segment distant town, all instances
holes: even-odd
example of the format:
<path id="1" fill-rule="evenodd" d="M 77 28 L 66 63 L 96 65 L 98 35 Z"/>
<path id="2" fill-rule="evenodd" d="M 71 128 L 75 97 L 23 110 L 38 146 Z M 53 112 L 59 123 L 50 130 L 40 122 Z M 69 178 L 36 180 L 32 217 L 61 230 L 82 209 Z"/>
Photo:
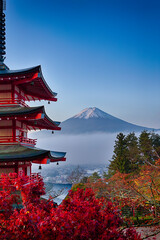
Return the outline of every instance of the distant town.
<path id="1" fill-rule="evenodd" d="M 44 182 L 54 183 L 65 184 L 70 183 L 68 180 L 69 176 L 71 175 L 74 170 L 75 172 L 78 167 L 81 172 L 82 170 L 82 176 L 86 176 L 87 177 L 91 176 L 94 172 L 97 172 L 99 176 L 103 176 L 103 173 L 106 172 L 107 172 L 107 165 L 82 165 L 78 166 L 72 165 L 66 165 L 64 166 L 59 166 L 54 168 L 45 170 L 42 169 L 42 174 L 44 178 Z"/>

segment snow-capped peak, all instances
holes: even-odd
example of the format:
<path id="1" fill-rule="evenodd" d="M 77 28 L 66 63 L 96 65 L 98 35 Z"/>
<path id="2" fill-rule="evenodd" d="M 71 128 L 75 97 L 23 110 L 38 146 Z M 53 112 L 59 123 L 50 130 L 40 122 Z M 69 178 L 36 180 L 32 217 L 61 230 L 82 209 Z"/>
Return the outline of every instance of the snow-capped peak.
<path id="1" fill-rule="evenodd" d="M 87 108 L 83 110 L 79 113 L 74 116 L 73 118 L 85 119 L 96 118 L 115 118 L 110 115 L 95 107 L 92 108 L 92 107 L 89 108 Z"/>

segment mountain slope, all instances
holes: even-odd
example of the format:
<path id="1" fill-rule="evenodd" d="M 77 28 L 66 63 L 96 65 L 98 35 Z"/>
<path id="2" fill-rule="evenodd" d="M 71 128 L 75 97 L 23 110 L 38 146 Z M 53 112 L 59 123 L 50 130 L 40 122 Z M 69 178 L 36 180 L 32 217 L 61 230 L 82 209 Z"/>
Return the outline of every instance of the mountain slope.
<path id="1" fill-rule="evenodd" d="M 81 111 L 81 112 L 61 123 L 61 129 L 62 127 L 61 133 L 64 134 L 77 134 L 88 133 L 101 132 L 105 133 L 124 132 L 138 132 L 144 130 L 149 130 L 149 131 L 153 130 L 152 128 L 148 128 L 141 126 L 135 125 L 122 120 L 111 115 L 95 107 L 91 108 L 87 108 Z"/>

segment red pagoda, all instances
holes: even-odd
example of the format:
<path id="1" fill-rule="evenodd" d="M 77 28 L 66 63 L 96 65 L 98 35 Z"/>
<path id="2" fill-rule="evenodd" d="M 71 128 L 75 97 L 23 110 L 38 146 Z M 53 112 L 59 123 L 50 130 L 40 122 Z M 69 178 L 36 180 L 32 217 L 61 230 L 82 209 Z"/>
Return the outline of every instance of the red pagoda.
<path id="1" fill-rule="evenodd" d="M 24 171 L 25 174 L 30 175 L 31 173 L 31 163 L 43 164 L 47 164 L 52 162 L 65 161 L 65 153 L 39 149 L 35 147 L 37 140 L 28 138 L 28 131 L 46 129 L 54 131 L 55 130 L 60 130 L 59 122 L 52 121 L 47 115 L 43 106 L 37 107 L 29 107 L 26 103 L 26 101 L 44 100 L 51 101 L 57 101 L 56 96 L 57 94 L 51 91 L 51 90 L 45 81 L 40 66 L 30 68 L 21 70 L 11 70 L 4 64 L 5 54 L 5 15 L 3 11 L 5 8 L 5 1 L 0 0 L 0 173 L 6 173 Z"/>

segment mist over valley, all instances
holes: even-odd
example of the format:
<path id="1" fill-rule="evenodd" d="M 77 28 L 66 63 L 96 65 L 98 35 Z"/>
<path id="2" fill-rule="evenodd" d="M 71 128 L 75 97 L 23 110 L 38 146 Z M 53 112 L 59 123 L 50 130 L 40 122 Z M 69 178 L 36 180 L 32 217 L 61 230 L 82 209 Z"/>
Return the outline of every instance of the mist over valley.
<path id="1" fill-rule="evenodd" d="M 66 162 L 60 162 L 58 167 L 55 162 L 47 165 L 42 165 L 42 174 L 46 177 L 55 175 L 57 169 L 61 168 L 66 169 L 67 166 L 73 166 L 73 168 L 69 167 L 66 174 L 69 174 L 76 166 L 80 166 L 84 168 L 89 172 L 89 171 L 93 172 L 95 170 L 101 172 L 101 167 L 105 170 L 109 163 L 112 158 L 114 146 L 117 134 L 122 131 L 125 135 L 135 130 L 137 137 L 142 130 L 152 131 L 154 129 L 139 126 L 131 124 L 122 120 L 116 118 L 104 112 L 97 108 L 88 108 L 81 111 L 80 113 L 65 121 L 61 123 L 62 131 L 55 131 L 53 135 L 51 130 L 44 130 L 36 132 L 30 134 L 31 138 L 37 138 L 37 148 L 48 149 L 54 151 L 66 152 Z M 38 172 L 38 168 L 39 166 L 35 164 L 32 170 Z M 60 174 L 58 172 L 56 176 L 61 175 L 63 180 L 66 177 L 63 174 L 64 170 Z"/>

